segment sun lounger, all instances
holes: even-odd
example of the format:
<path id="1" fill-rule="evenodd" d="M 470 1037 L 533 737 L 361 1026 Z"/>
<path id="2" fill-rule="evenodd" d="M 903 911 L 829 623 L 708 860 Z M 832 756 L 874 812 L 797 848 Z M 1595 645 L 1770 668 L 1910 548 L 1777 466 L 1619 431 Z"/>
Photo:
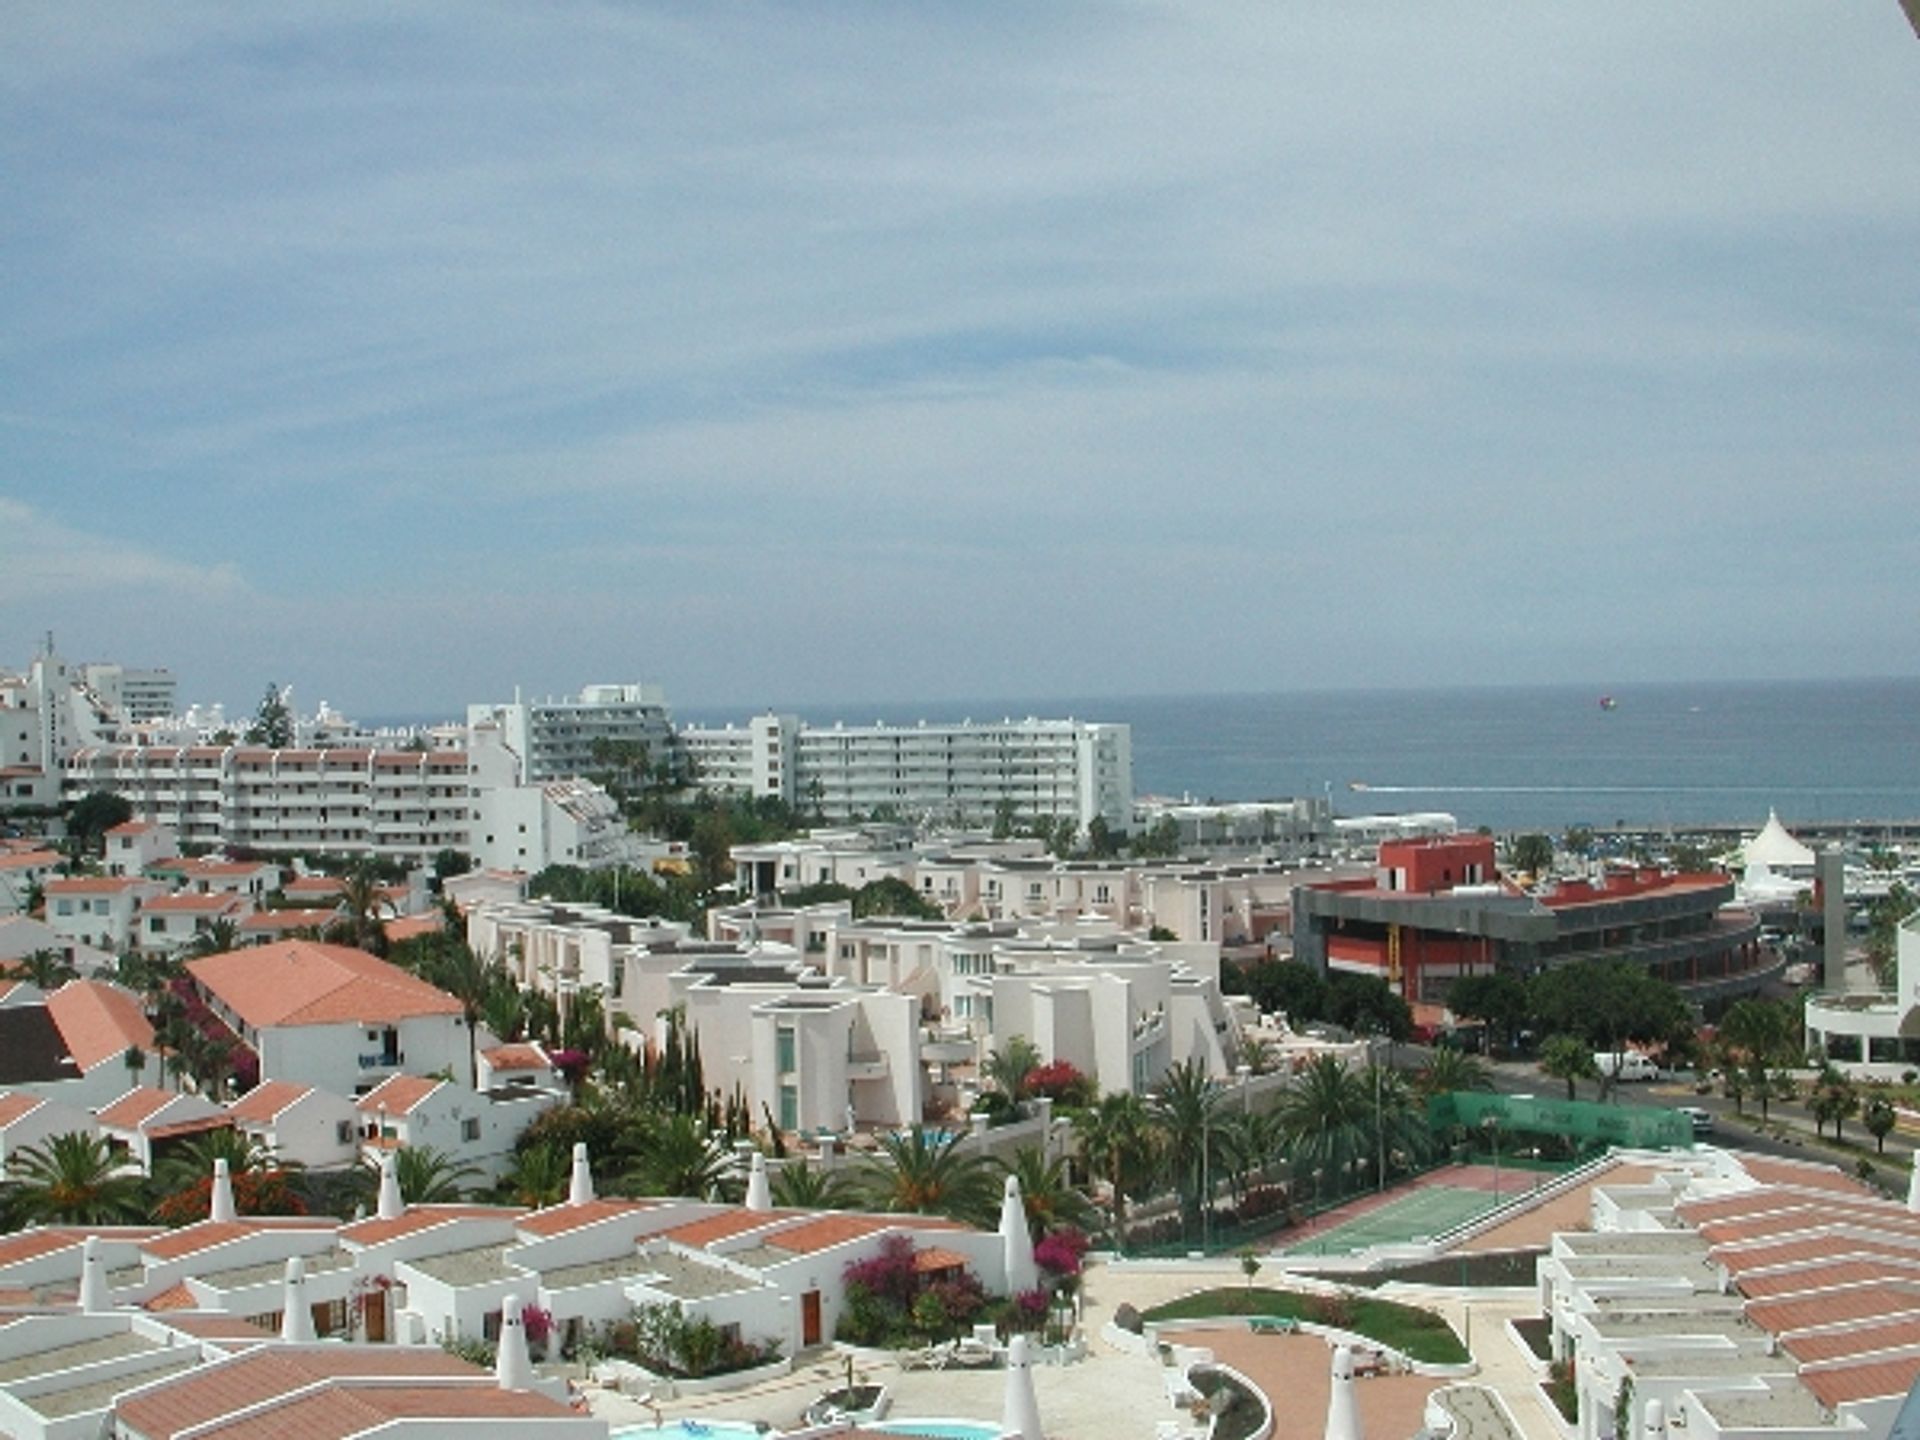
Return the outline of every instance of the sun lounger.
<path id="1" fill-rule="evenodd" d="M 999 1352 L 996 1347 L 976 1338 L 966 1338 L 955 1342 L 952 1357 L 953 1363 L 975 1368 L 993 1365 L 999 1360 Z"/>
<path id="2" fill-rule="evenodd" d="M 954 1342 L 949 1341 L 927 1346 L 920 1350 L 904 1352 L 900 1360 L 903 1369 L 943 1370 L 954 1358 L 955 1347 Z"/>
<path id="3" fill-rule="evenodd" d="M 1289 1318 L 1268 1316 L 1257 1316 L 1249 1319 L 1249 1330 L 1255 1334 L 1291 1334 L 1296 1332 L 1298 1327 L 1297 1321 Z"/>

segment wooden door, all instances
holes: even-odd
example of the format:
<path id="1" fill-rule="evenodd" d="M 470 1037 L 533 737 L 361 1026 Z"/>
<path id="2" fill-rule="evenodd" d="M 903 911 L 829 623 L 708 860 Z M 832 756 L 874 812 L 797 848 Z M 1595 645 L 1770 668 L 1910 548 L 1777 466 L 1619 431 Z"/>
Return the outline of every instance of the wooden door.
<path id="1" fill-rule="evenodd" d="M 822 1341 L 822 1304 L 820 1291 L 811 1290 L 803 1293 L 801 1299 L 802 1311 L 803 1347 L 818 1346 Z"/>

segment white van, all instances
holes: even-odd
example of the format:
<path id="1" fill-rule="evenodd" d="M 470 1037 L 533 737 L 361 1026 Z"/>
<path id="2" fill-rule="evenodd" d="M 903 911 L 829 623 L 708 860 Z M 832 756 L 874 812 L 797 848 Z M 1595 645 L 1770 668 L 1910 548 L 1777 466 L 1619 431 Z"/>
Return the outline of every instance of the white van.
<path id="1" fill-rule="evenodd" d="M 1594 1059 L 1596 1070 L 1603 1077 L 1616 1079 L 1621 1082 L 1652 1081 L 1662 1078 L 1660 1068 L 1645 1055 L 1630 1051 L 1623 1054 L 1608 1052 L 1595 1052 Z"/>

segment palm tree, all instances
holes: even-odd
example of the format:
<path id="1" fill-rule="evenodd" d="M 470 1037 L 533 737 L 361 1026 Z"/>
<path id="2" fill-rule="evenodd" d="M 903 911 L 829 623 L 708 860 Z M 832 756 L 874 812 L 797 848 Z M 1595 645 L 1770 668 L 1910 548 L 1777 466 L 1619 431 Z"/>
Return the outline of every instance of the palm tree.
<path id="1" fill-rule="evenodd" d="M 1042 1064 L 1042 1056 L 1038 1047 L 1027 1036 L 1015 1035 L 1002 1048 L 991 1051 L 981 1070 L 982 1078 L 1010 1099 L 1016 1101 L 1024 1098 L 1028 1081 L 1032 1074 Z"/>
<path id="2" fill-rule="evenodd" d="M 281 1162 L 269 1148 L 257 1144 L 244 1132 L 229 1127 L 209 1131 L 191 1140 L 176 1144 L 153 1167 L 154 1186 L 164 1194 L 188 1190 L 211 1177 L 216 1159 L 227 1160 L 230 1176 L 252 1171 L 287 1170 L 300 1168 L 296 1162 Z"/>
<path id="3" fill-rule="evenodd" d="M 1211 1196 L 1204 1193 L 1210 1186 L 1212 1163 L 1217 1154 L 1219 1138 L 1214 1128 L 1224 1092 L 1195 1058 L 1169 1068 L 1150 1104 L 1150 1112 L 1162 1137 L 1161 1154 L 1181 1200 L 1183 1215 L 1188 1222 L 1199 1219 L 1203 1208 L 1211 1206 Z"/>
<path id="4" fill-rule="evenodd" d="M 32 951 L 15 962 L 15 974 L 45 992 L 50 992 L 79 976 L 78 968 L 57 949 L 43 948 Z"/>
<path id="5" fill-rule="evenodd" d="M 1375 1110 L 1373 1089 L 1361 1075 L 1332 1054 L 1322 1054 L 1309 1063 L 1280 1098 L 1276 1110 L 1282 1132 L 1287 1140 L 1296 1174 L 1316 1173 L 1336 1180 L 1351 1174 L 1373 1149 Z"/>
<path id="6" fill-rule="evenodd" d="M 1462 1050 L 1446 1047 L 1434 1051 L 1431 1057 L 1418 1073 L 1414 1087 L 1423 1098 L 1459 1091 L 1489 1091 L 1494 1088 L 1491 1072 L 1483 1060 Z"/>
<path id="7" fill-rule="evenodd" d="M 109 1225 L 145 1218 L 143 1178 L 127 1169 L 104 1138 L 78 1132 L 50 1136 L 42 1145 L 24 1147 L 14 1157 L 11 1176 L 16 1182 L 15 1203 L 22 1214 L 35 1221 Z"/>
<path id="8" fill-rule="evenodd" d="M 1127 1091 L 1105 1094 L 1094 1107 L 1074 1115 L 1073 1122 L 1089 1170 L 1101 1176 L 1109 1186 L 1114 1244 L 1123 1249 L 1126 1195 L 1147 1183 L 1157 1161 L 1155 1132 L 1149 1112 L 1140 1097 Z"/>
<path id="9" fill-rule="evenodd" d="M 1036 1241 L 1056 1230 L 1069 1227 L 1086 1231 L 1094 1213 L 1092 1205 L 1070 1182 L 1065 1157 L 1049 1158 L 1039 1146 L 1023 1146 L 1015 1150 L 1011 1160 L 995 1158 L 995 1167 L 1018 1181 L 1031 1236 Z"/>
<path id="10" fill-rule="evenodd" d="M 642 1194 L 680 1196 L 701 1199 L 714 1199 L 733 1170 L 731 1152 L 722 1135 L 710 1134 L 697 1118 L 684 1112 L 666 1116 L 648 1132 L 638 1165 L 626 1176 L 625 1186 Z"/>
<path id="11" fill-rule="evenodd" d="M 384 921 L 398 912 L 384 891 L 380 877 L 370 864 L 353 865 L 342 877 L 340 898 L 343 914 L 329 929 L 329 937 L 377 955 L 384 955 L 387 949 Z"/>
<path id="12" fill-rule="evenodd" d="M 918 1125 L 911 1130 L 879 1136 L 880 1151 L 863 1162 L 860 1183 L 875 1209 L 898 1213 L 936 1214 L 970 1223 L 990 1224 L 994 1218 L 997 1190 L 991 1168 L 985 1158 L 959 1150 L 964 1134 L 935 1134 Z"/>
<path id="13" fill-rule="evenodd" d="M 1284 1144 L 1276 1111 L 1253 1112 L 1247 1109 L 1235 1109 L 1219 1117 L 1217 1140 L 1219 1151 L 1236 1204 L 1243 1200 L 1253 1178 L 1264 1172 Z"/>
<path id="14" fill-rule="evenodd" d="M 238 924 L 228 917 L 217 917 L 202 928 L 198 929 L 183 951 L 186 956 L 194 958 L 227 953 L 239 947 L 241 937 Z"/>
<path id="15" fill-rule="evenodd" d="M 482 1178 L 482 1172 L 476 1167 L 462 1163 L 456 1157 L 430 1146 L 402 1146 L 394 1152 L 394 1169 L 403 1202 L 409 1205 L 457 1202 L 466 1198 L 469 1184 Z M 369 1189 L 378 1186 L 378 1170 L 369 1166 L 364 1169 Z"/>
<path id="16" fill-rule="evenodd" d="M 771 1199 L 779 1206 L 798 1209 L 851 1209 L 860 1198 L 845 1171 L 817 1168 L 804 1160 L 784 1164 L 772 1177 L 770 1184 Z"/>
<path id="17" fill-rule="evenodd" d="M 469 1042 L 469 1084 L 477 1087 L 477 1026 L 498 977 L 505 979 L 504 967 L 481 957 L 458 935 L 439 934 L 423 937 L 408 955 L 410 967 L 423 980 L 450 994 L 460 1001 Z"/>
<path id="18" fill-rule="evenodd" d="M 560 1144 L 549 1143 L 534 1145 L 516 1154 L 513 1164 L 501 1183 L 501 1187 L 514 1204 L 535 1208 L 556 1204 L 565 1199 L 569 1191 L 571 1175 L 571 1156 Z"/>

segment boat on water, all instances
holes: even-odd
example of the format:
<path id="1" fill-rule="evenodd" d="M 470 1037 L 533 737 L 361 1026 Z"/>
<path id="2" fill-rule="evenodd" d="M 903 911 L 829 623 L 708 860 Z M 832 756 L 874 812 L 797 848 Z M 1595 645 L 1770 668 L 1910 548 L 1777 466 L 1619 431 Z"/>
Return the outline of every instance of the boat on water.
<path id="1" fill-rule="evenodd" d="M 1599 698 L 1598 705 L 1602 711 L 1612 711 L 1618 708 L 1618 701 L 1613 695 L 1604 695 Z"/>
<path id="2" fill-rule="evenodd" d="M 1349 790 L 1355 792 L 1363 792 L 1367 791 L 1371 788 L 1369 783 L 1361 780 L 1350 780 L 1348 783 Z"/>

